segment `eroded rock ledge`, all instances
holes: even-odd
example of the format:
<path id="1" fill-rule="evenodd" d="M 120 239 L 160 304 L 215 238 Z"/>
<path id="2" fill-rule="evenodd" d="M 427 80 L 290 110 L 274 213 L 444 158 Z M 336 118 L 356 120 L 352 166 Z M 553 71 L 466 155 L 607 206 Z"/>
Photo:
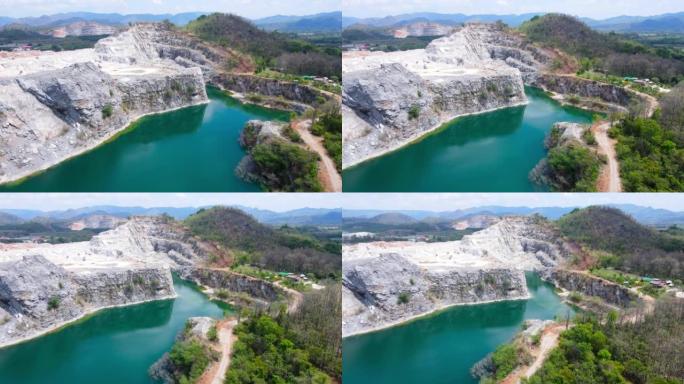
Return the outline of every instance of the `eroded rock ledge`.
<path id="1" fill-rule="evenodd" d="M 506 33 L 496 25 L 471 24 L 457 30 L 452 35 L 435 40 L 423 50 L 386 53 L 382 52 L 347 53 L 343 59 L 344 167 L 348 167 L 398 148 L 451 120 L 461 115 L 485 112 L 500 108 L 526 104 L 523 79 L 536 72 L 546 58 L 541 51 L 527 49 L 522 39 Z"/>
<path id="2" fill-rule="evenodd" d="M 0 183 L 16 180 L 56 164 L 68 158 L 93 148 L 123 129 L 141 116 L 207 102 L 204 74 L 211 75 L 212 62 L 229 53 L 216 51 L 183 34 L 161 24 L 139 24 L 117 35 L 99 41 L 94 48 L 67 52 L 19 53 L 0 58 Z"/>
<path id="3" fill-rule="evenodd" d="M 506 218 L 490 227 L 457 241 L 437 243 L 383 242 L 343 245 L 343 337 L 384 328 L 454 305 L 480 303 L 501 300 L 526 299 L 528 295 L 524 270 L 540 270 L 554 267 L 567 258 L 569 251 L 565 244 L 549 226 L 532 218 L 515 218 Z"/>
<path id="4" fill-rule="evenodd" d="M 42 334 L 97 310 L 108 307 L 175 297 L 171 271 L 180 267 L 205 262 L 210 256 L 211 250 L 205 245 L 174 229 L 163 218 L 137 217 L 115 228 L 93 237 L 90 241 L 64 244 L 9 244 L 0 246 L 0 347 Z"/>

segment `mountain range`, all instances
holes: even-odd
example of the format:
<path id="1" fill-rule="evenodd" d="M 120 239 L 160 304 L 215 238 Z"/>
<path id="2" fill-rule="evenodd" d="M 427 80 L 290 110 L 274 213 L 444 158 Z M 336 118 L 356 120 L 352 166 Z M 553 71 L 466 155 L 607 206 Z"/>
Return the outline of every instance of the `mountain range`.
<path id="1" fill-rule="evenodd" d="M 151 208 L 139 207 L 128 207 L 105 205 L 74 209 L 51 211 L 16 209 L 0 209 L 0 224 L 14 224 L 21 221 L 49 219 L 53 220 L 70 221 L 93 215 L 108 215 L 120 217 L 127 217 L 133 215 L 156 215 L 167 214 L 181 221 L 204 207 L 155 207 Z M 271 211 L 242 206 L 232 206 L 249 214 L 264 224 L 300 226 L 307 225 L 337 225 L 341 223 L 342 217 L 341 209 L 333 209 L 304 208 L 282 212 Z"/>
<path id="2" fill-rule="evenodd" d="M 579 207 L 523 207 L 484 206 L 450 211 L 400 210 L 393 211 L 383 210 L 343 210 L 342 214 L 345 220 L 352 218 L 362 218 L 378 220 L 382 222 L 387 222 L 389 217 L 395 223 L 405 216 L 407 222 L 414 220 L 426 221 L 445 220 L 453 221 L 475 215 L 491 215 L 500 216 L 521 215 L 525 216 L 534 214 L 538 214 L 552 220 L 555 220 Z M 628 204 L 607 205 L 616 208 L 626 213 L 642 224 L 651 226 L 664 227 L 675 225 L 684 225 L 684 212 L 680 212 Z"/>
<path id="3" fill-rule="evenodd" d="M 47 28 L 59 27 L 78 22 L 96 22 L 107 25 L 120 26 L 135 22 L 158 22 L 167 20 L 182 27 L 200 16 L 208 14 L 208 12 L 193 12 L 174 14 L 130 14 L 126 15 L 115 13 L 70 12 L 36 17 L 13 18 L 0 16 L 0 27 L 10 25 L 14 27 Z M 282 32 L 299 33 L 322 32 L 340 32 L 342 28 L 342 12 L 329 12 L 310 15 L 290 16 L 279 15 L 251 20 L 256 25 L 268 31 L 278 30 Z"/>
<path id="4" fill-rule="evenodd" d="M 449 25 L 461 24 L 468 22 L 493 22 L 500 20 L 512 27 L 516 27 L 535 16 L 545 13 L 507 14 L 503 15 L 489 14 L 472 15 L 419 12 L 385 17 L 365 18 L 343 17 L 342 21 L 343 29 L 355 25 L 361 25 L 380 28 L 397 27 L 418 22 L 431 22 Z M 647 16 L 622 16 L 605 19 L 579 18 L 594 29 L 608 31 L 636 33 L 655 32 L 684 33 L 684 12 Z"/>

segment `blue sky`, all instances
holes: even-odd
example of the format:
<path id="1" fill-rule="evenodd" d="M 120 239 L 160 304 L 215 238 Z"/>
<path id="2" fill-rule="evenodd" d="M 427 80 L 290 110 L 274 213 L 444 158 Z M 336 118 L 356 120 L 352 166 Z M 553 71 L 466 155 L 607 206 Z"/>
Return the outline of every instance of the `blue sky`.
<path id="1" fill-rule="evenodd" d="M 345 16 L 366 17 L 378 17 L 405 13 L 426 12 L 476 14 L 517 14 L 535 12 L 559 12 L 595 18 L 605 18 L 622 15 L 641 15 L 645 16 L 666 13 L 684 11 L 684 0 L 343 0 L 343 12 Z"/>
<path id="2" fill-rule="evenodd" d="M 0 0 L 0 16 L 18 17 L 37 16 L 66 12 L 83 11 L 87 12 L 128 14 L 135 13 L 152 13 L 156 14 L 192 12 L 199 11 L 217 11 L 237 14 L 250 18 L 259 18 L 278 14 L 293 15 L 313 14 L 322 12 L 339 11 L 341 7 L 341 0 L 180 0 Z"/>
<path id="3" fill-rule="evenodd" d="M 335 194 L 331 193 L 196 193 L 90 193 L 4 193 L 0 200 L 0 208 L 51 210 L 57 210 L 98 205 L 109 205 L 155 207 L 165 206 L 180 207 L 194 207 L 219 204 L 224 205 L 240 205 L 276 211 L 283 211 L 306 207 L 317 208 L 373 209 L 388 210 L 420 210 L 443 211 L 490 205 L 539 207 L 544 206 L 581 206 L 607 204 L 632 204 L 679 211 L 684 211 L 684 194 L 652 193 L 637 194 L 633 193 L 614 194 L 606 193 L 440 193 L 429 194 L 409 193 L 384 193 L 380 194 L 362 193 Z"/>

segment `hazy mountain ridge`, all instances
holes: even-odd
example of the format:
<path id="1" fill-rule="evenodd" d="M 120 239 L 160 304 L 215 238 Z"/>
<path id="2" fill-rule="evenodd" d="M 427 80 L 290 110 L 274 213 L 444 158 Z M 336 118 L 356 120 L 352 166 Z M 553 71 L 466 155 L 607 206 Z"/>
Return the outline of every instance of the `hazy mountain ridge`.
<path id="1" fill-rule="evenodd" d="M 208 15 L 212 12 L 190 12 L 174 14 L 130 14 L 108 13 L 76 12 L 70 12 L 44 16 L 15 18 L 9 17 L 0 17 L 0 27 L 12 25 L 12 28 L 26 26 L 32 28 L 51 28 L 60 27 L 77 22 L 95 22 L 113 26 L 121 26 L 136 22 L 159 22 L 167 20 L 179 26 L 183 26 L 203 15 Z M 342 13 L 338 11 L 306 15 L 295 15 L 287 16 L 279 15 L 250 20 L 256 25 L 268 31 L 278 30 L 282 32 L 298 33 L 303 32 L 340 32 L 342 28 Z"/>
<path id="2" fill-rule="evenodd" d="M 127 217 L 133 215 L 149 216 L 167 214 L 177 219 L 184 219 L 201 209 L 211 206 L 197 207 L 154 207 L 150 208 L 140 207 L 131 207 L 108 205 L 72 209 L 48 211 L 21 209 L 0 209 L 0 214 L 6 214 L 16 218 L 27 221 L 43 218 L 55 220 L 75 220 L 93 215 L 108 215 L 120 217 Z M 262 223 L 276 225 L 284 224 L 293 225 L 335 225 L 341 223 L 342 217 L 341 209 L 303 208 L 282 212 L 278 212 L 235 205 L 234 207 L 249 214 Z"/>
<path id="3" fill-rule="evenodd" d="M 550 219 L 555 220 L 581 207 L 577 206 L 571 207 L 527 207 L 483 206 L 478 207 L 448 211 L 406 210 L 353 210 L 343 209 L 342 214 L 344 219 L 355 218 L 371 219 L 380 215 L 390 213 L 401 214 L 420 221 L 432 221 L 437 218 L 446 221 L 460 219 L 475 215 L 490 215 L 505 216 L 520 215 L 525 216 L 538 214 Z M 684 225 L 684 212 L 673 211 L 629 204 L 608 204 L 607 206 L 619 209 L 629 215 L 642 224 L 661 227 L 673 225 Z"/>
<path id="4" fill-rule="evenodd" d="M 431 22 L 449 25 L 460 24 L 470 22 L 495 22 L 500 20 L 512 27 L 517 27 L 534 16 L 543 15 L 545 13 L 505 14 L 478 14 L 472 15 L 419 12 L 392 16 L 368 18 L 343 17 L 342 22 L 344 28 L 361 25 L 379 28 L 397 27 L 416 22 Z M 602 19 L 596 19 L 584 17 L 578 18 L 594 29 L 602 31 L 631 32 L 663 32 L 684 33 L 684 12 L 646 16 L 621 16 Z"/>

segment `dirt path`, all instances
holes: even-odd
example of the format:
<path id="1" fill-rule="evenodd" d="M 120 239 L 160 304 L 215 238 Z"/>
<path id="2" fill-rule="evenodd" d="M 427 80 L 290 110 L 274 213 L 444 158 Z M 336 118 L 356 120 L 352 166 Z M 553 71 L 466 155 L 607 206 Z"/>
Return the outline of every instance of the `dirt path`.
<path id="1" fill-rule="evenodd" d="M 601 172 L 599 176 L 597 188 L 599 192 L 622 192 L 622 186 L 619 171 L 619 163 L 617 159 L 617 155 L 615 149 L 616 140 L 609 138 L 608 131 L 611 127 L 611 122 L 601 122 L 592 126 L 592 131 L 596 139 L 599 149 L 599 153 L 605 155 L 607 159 L 607 164 L 601 168 Z"/>
<path id="2" fill-rule="evenodd" d="M 323 139 L 315 136 L 308 130 L 311 125 L 311 120 L 294 121 L 293 128 L 299 134 L 306 145 L 320 156 L 319 169 L 319 178 L 326 192 L 342 192 L 342 179 L 335 165 L 335 163 L 329 156 L 323 145 Z"/>
<path id="3" fill-rule="evenodd" d="M 560 334 L 565 330 L 565 324 L 553 324 L 544 329 L 542 333 L 539 346 L 533 350 L 531 352 L 535 360 L 529 365 L 520 367 L 506 377 L 501 383 L 504 384 L 519 384 L 522 378 L 528 378 L 534 374 L 541 367 L 551 351 L 557 346 Z"/>
<path id="4" fill-rule="evenodd" d="M 230 365 L 233 344 L 238 338 L 233 334 L 233 330 L 237 323 L 237 319 L 232 319 L 228 320 L 222 320 L 217 323 L 218 344 L 214 349 L 221 353 L 221 357 L 219 361 L 211 365 L 200 378 L 197 382 L 199 384 L 222 384 L 224 381 L 226 373 Z"/>
<path id="5" fill-rule="evenodd" d="M 303 301 L 303 294 L 300 292 L 290 288 L 286 287 L 279 282 L 275 282 L 274 285 L 285 291 L 290 297 L 288 305 L 288 311 L 287 309 L 288 314 L 295 313 Z"/>

